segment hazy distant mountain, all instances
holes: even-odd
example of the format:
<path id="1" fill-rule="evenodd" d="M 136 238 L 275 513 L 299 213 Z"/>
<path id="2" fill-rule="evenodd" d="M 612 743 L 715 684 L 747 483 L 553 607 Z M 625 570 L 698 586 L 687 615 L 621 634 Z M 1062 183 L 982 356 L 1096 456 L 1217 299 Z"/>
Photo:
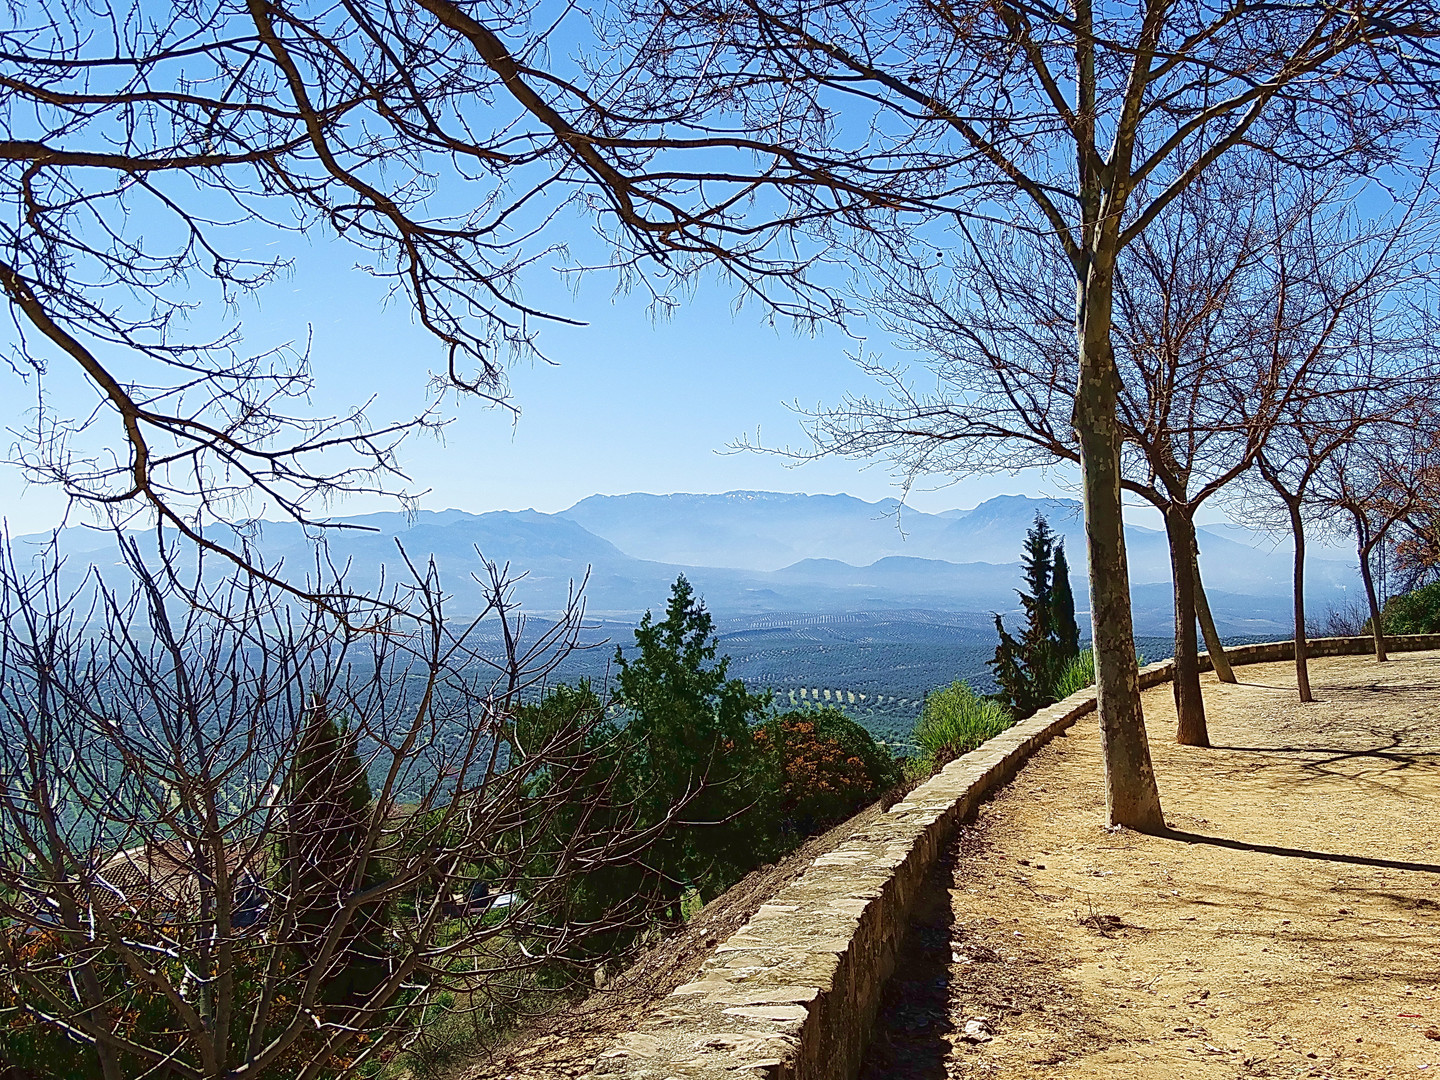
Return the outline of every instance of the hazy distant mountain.
<path id="1" fill-rule="evenodd" d="M 891 554 L 915 554 L 916 542 L 928 542 L 947 525 L 929 515 L 914 514 L 906 509 L 902 520 L 907 532 L 920 531 L 908 538 L 896 528 L 896 499 L 873 504 L 847 495 L 814 495 L 737 491 L 719 495 L 663 495 L 637 494 L 587 497 L 558 516 L 574 521 L 635 557 L 684 565 L 712 566 L 754 570 L 777 570 L 807 558 L 822 557 L 862 566 Z M 921 555 L 937 557 L 929 546 Z"/>
<path id="2" fill-rule="evenodd" d="M 893 556 L 958 564 L 1017 562 L 1023 536 L 1038 510 L 1064 539 L 1073 570 L 1083 577 L 1084 541 L 1081 504 L 1074 500 L 999 496 L 970 509 L 928 514 L 906 508 L 897 513 L 896 500 L 871 503 L 846 495 L 812 495 L 738 491 L 720 495 L 653 495 L 591 496 L 557 516 L 574 521 L 633 557 L 665 563 L 734 568 L 755 571 L 780 570 L 808 559 L 829 559 L 861 568 Z M 1289 588 L 1288 549 L 1239 526 L 1200 529 L 1202 568 L 1212 589 L 1237 593 L 1282 593 Z M 1170 582 L 1169 550 L 1164 531 L 1131 524 L 1127 529 L 1127 550 L 1133 584 Z M 1350 567 L 1320 558 L 1312 566 L 1316 584 L 1331 588 L 1351 582 Z"/>
<path id="3" fill-rule="evenodd" d="M 416 563 L 434 558 L 449 593 L 452 615 L 474 613 L 482 600 L 472 576 L 482 565 L 476 552 L 526 575 L 516 593 L 530 612 L 556 612 L 589 568 L 588 609 L 593 615 L 625 621 L 664 604 L 670 583 L 683 570 L 720 619 L 743 619 L 773 613 L 898 612 L 908 610 L 977 614 L 1015 610 L 1021 541 L 1038 509 L 1065 538 L 1079 607 L 1087 609 L 1083 533 L 1078 502 L 1002 495 L 970 510 L 933 515 L 904 510 L 896 529 L 894 502 L 869 503 L 852 497 L 736 492 L 725 495 L 594 496 L 557 515 L 532 511 L 471 514 L 462 511 L 374 514 L 340 520 L 359 528 L 328 532 L 325 541 L 331 563 L 349 566 L 352 584 L 372 585 L 384 570 L 391 581 L 404 571 L 396 540 Z M 1201 530 L 1202 565 L 1218 620 L 1236 634 L 1282 632 L 1288 617 L 1289 553 Z M 1138 633 L 1165 634 L 1171 620 L 1168 552 L 1163 532 L 1132 525 L 1127 531 Z M 298 580 L 314 572 L 315 542 L 293 523 L 266 523 L 254 544 L 266 562 Z M 113 537 L 83 529 L 67 529 L 61 538 L 70 577 L 116 562 Z M 1310 598 L 1318 616 L 1353 589 L 1354 572 L 1344 562 L 1315 559 L 1310 566 Z M 22 546 L 44 538 L 21 537 Z"/>
<path id="4" fill-rule="evenodd" d="M 592 496 L 559 513 L 633 556 L 663 562 L 754 570 L 777 570 L 809 558 L 826 558 L 861 567 L 891 555 L 955 562 L 1014 562 L 1020 541 L 1037 511 L 1043 512 L 1057 531 L 1068 529 L 1078 539 L 1081 533 L 1081 505 L 1076 501 L 1008 496 L 996 497 L 972 509 L 929 514 L 901 506 L 894 498 L 872 503 L 847 495 L 816 495 L 739 491 L 716 495 L 697 494 Z"/>

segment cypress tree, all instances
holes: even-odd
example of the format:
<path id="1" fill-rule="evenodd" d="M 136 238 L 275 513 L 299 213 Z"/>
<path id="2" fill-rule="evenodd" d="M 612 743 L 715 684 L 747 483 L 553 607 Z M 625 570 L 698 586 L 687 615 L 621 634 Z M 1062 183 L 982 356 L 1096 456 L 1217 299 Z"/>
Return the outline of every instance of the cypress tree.
<path id="1" fill-rule="evenodd" d="M 1054 536 L 1043 516 L 1037 512 L 1031 528 L 1027 531 L 1022 565 L 1029 592 L 1019 594 L 1026 617 L 1026 626 L 1021 639 L 1025 665 L 1030 670 L 1037 696 L 1043 696 L 1047 671 L 1052 666 L 1055 636 L 1053 590 Z"/>
<path id="2" fill-rule="evenodd" d="M 1019 717 L 1027 715 L 1039 707 L 1034 700 L 1033 687 L 1021 659 L 1023 652 L 1022 646 L 1004 627 L 1002 618 L 997 612 L 994 616 L 999 641 L 994 658 L 987 663 L 993 670 L 999 693 L 1014 714 Z"/>
<path id="3" fill-rule="evenodd" d="M 333 922 L 353 893 L 379 884 L 383 877 L 374 858 L 369 859 L 356 880 L 357 861 L 368 830 L 373 800 L 368 778 L 359 757 L 357 734 L 336 723 L 326 701 L 317 694 L 303 721 L 288 780 L 286 884 L 290 892 L 300 952 L 308 961 L 317 959 Z M 369 905 L 351 914 L 328 968 L 334 974 L 326 979 L 326 998 L 336 1004 L 365 997 L 378 981 L 384 946 L 385 905 Z"/>
<path id="4" fill-rule="evenodd" d="M 1022 568 L 1028 592 L 1017 590 L 1025 617 L 1025 626 L 1018 641 L 1005 630 L 1002 617 L 995 615 L 999 643 L 990 664 L 1003 697 L 1016 715 L 1023 717 L 1055 701 L 1054 689 L 1068 662 L 1078 654 L 1079 632 L 1074 613 L 1074 601 L 1063 544 L 1050 529 L 1043 515 L 1037 513 L 1033 524 L 1026 534 Z"/>
<path id="5" fill-rule="evenodd" d="M 1079 629 L 1075 614 L 1075 606 L 1063 540 L 1056 544 L 1052 578 L 1052 590 L 1053 622 L 1057 638 L 1057 657 L 1061 671 L 1079 655 Z"/>

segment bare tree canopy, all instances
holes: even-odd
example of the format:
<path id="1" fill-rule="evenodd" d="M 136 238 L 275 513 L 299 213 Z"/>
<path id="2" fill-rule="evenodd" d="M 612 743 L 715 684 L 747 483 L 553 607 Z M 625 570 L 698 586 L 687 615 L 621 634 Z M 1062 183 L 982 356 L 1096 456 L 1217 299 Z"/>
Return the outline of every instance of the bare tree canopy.
<path id="1" fill-rule="evenodd" d="M 393 283 L 446 353 L 449 384 L 501 397 L 504 345 L 528 346 L 534 312 L 515 291 L 536 232 L 557 200 L 577 198 L 613 244 L 611 268 L 680 282 L 719 262 L 741 290 L 801 319 L 844 315 L 833 261 L 921 264 L 986 220 L 1042 238 L 1062 256 L 1076 290 L 1073 415 L 1082 465 L 1110 817 L 1119 824 L 1163 828 L 1139 705 L 1120 505 L 1119 375 L 1110 342 L 1117 257 L 1228 151 L 1253 150 L 1292 168 L 1377 169 L 1403 161 L 1434 117 L 1431 75 L 1440 20 L 1432 2 L 1305 3 L 1282 8 L 1223 3 L 901 7 L 872 0 L 835 0 L 799 8 L 625 0 L 587 11 L 420 0 L 317 6 L 254 2 L 13 11 L 0 44 L 7 82 L 3 168 L 9 223 L 1 275 L 20 332 L 16 366 L 35 373 L 56 352 L 85 372 L 117 437 L 113 458 L 68 453 L 67 428 L 43 429 L 31 470 L 94 502 L 144 506 L 200 540 L 176 505 L 216 505 L 245 488 L 303 515 L 307 499 L 393 472 L 391 429 L 364 439 L 358 415 L 333 424 L 287 413 L 285 392 L 300 388 L 294 367 L 246 358 L 230 338 L 182 343 L 175 335 L 195 282 L 230 296 L 271 280 L 278 267 L 249 263 L 215 238 L 225 220 L 330 230 L 359 247 L 374 271 Z M 352 470 L 309 467 L 305 453 L 319 445 L 359 450 Z M 149 201 L 168 224 L 141 234 L 125 225 L 135 200 Z M 457 197 L 441 191 L 452 175 L 468 182 Z"/>
<path id="2" fill-rule="evenodd" d="M 1347 454 L 1358 442 L 1373 440 L 1400 445 L 1419 432 L 1406 429 L 1421 423 L 1435 371 L 1392 366 L 1384 349 L 1369 349 L 1363 339 L 1348 341 L 1349 346 L 1306 392 L 1287 402 L 1245 481 L 1230 497 L 1237 512 L 1256 525 L 1277 531 L 1288 530 L 1293 546 L 1293 631 L 1298 692 L 1302 703 L 1314 700 L 1308 672 L 1307 622 L 1304 589 L 1308 519 L 1333 532 L 1342 532 L 1346 524 L 1333 516 L 1333 502 L 1326 513 L 1326 478 L 1335 468 L 1335 455 Z"/>
<path id="3" fill-rule="evenodd" d="M 585 142 L 615 122 L 592 112 L 584 85 L 549 76 L 546 60 L 572 72 L 573 13 L 562 29 L 528 6 L 395 3 L 329 5 L 246 3 L 66 5 L 54 1 L 10 8 L 0 31 L 0 201 L 0 279 L 13 321 L 8 362 L 37 405 L 12 455 L 32 481 L 56 485 L 105 517 L 159 521 L 201 543 L 204 518 L 244 519 L 263 510 L 315 524 L 335 497 L 369 491 L 405 494 L 396 448 L 406 433 L 438 424 L 435 413 L 371 422 L 364 400 L 336 416 L 315 412 L 304 327 L 278 342 L 253 343 L 242 334 L 240 303 L 287 275 L 308 237 L 345 246 L 437 342 L 433 359 L 410 360 L 418 383 L 437 369 L 436 388 L 506 401 L 505 365 L 516 356 L 538 355 L 537 327 L 565 317 L 535 309 L 521 295 L 527 271 L 566 258 L 549 225 L 596 207 L 624 210 L 626 181 Z M 682 265 L 683 242 L 662 242 L 639 230 L 632 262 L 663 253 L 668 265 L 650 264 L 655 281 Z M 724 252 L 738 274 L 759 280 L 782 264 L 748 264 L 743 239 Z M 90 394 L 77 408 L 64 389 L 78 383 Z M 621 164 L 638 151 L 609 147 Z"/>
<path id="4" fill-rule="evenodd" d="M 1420 183 L 1404 199 L 1341 176 L 1289 173 L 1241 155 L 1219 165 L 1180 196 L 1117 260 L 1113 341 L 1120 382 L 1117 420 L 1123 436 L 1121 484 L 1165 515 L 1175 587 L 1177 677 L 1174 681 L 1181 742 L 1206 744 L 1195 628 L 1198 600 L 1194 518 L 1200 507 L 1249 469 L 1274 428 L 1299 401 L 1423 385 L 1437 369 L 1429 314 L 1437 288 L 1429 272 L 1440 249 L 1440 231 L 1428 184 Z M 1073 300 L 1060 254 L 1042 241 L 972 228 L 973 247 L 946 267 L 903 268 L 887 277 L 877 301 L 884 326 L 924 359 L 925 385 L 903 366 L 868 365 L 889 396 L 856 396 L 807 418 L 818 453 L 887 456 L 909 484 L 922 477 L 962 477 L 999 468 L 1017 469 L 1080 461 L 1079 443 L 1069 423 L 1074 362 L 1070 318 Z M 1359 348 L 1372 358 L 1362 369 L 1348 355 Z"/>
<path id="5" fill-rule="evenodd" d="M 1376 557 L 1383 567 L 1397 540 L 1403 544 L 1409 524 L 1417 522 L 1440 502 L 1437 468 L 1440 463 L 1440 418 L 1429 401 L 1404 406 L 1339 448 L 1322 465 L 1316 480 L 1316 511 L 1322 514 L 1338 510 L 1347 516 L 1355 546 L 1377 662 L 1388 660 L 1382 616 L 1382 600 L 1375 582 Z"/>
<path id="6" fill-rule="evenodd" d="M 1432 39 L 1440 30 L 1434 9 L 1408 4 L 1303 4 L 1282 9 L 1226 4 L 1078 4 L 1061 8 L 1009 3 L 915 8 L 838 0 L 779 10 L 756 4 L 632 4 L 610 33 L 644 59 L 653 76 L 636 100 L 665 103 L 661 115 L 702 117 L 690 125 L 695 137 L 718 139 L 733 130 L 771 130 L 820 157 L 835 190 L 861 193 L 870 206 L 855 203 L 826 218 L 828 237 L 839 223 L 855 225 L 841 238 L 869 266 L 945 267 L 948 246 L 986 248 L 973 233 L 985 221 L 1038 238 L 1063 260 L 1075 292 L 1071 413 L 1084 480 L 1091 595 L 1110 819 L 1142 829 L 1164 828 L 1139 705 L 1120 500 L 1122 432 L 1116 417 L 1121 381 L 1111 342 L 1118 260 L 1200 178 L 1233 150 L 1265 154 L 1288 169 L 1347 167 L 1357 174 L 1401 162 L 1433 121 Z M 792 183 L 782 189 L 793 200 L 808 191 Z"/>

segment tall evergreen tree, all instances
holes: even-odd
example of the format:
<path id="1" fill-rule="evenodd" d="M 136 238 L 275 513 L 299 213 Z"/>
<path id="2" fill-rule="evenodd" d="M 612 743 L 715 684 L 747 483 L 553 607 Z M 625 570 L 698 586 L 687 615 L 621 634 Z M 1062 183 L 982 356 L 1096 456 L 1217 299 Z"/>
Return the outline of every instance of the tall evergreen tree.
<path id="1" fill-rule="evenodd" d="M 683 574 L 674 582 L 664 621 L 655 622 L 648 610 L 635 632 L 637 654 L 628 658 L 617 648 L 617 697 L 629 715 L 625 734 L 637 745 L 640 774 L 640 800 L 650 821 L 661 822 L 676 804 L 684 803 L 683 823 L 654 848 L 652 864 L 661 879 L 658 888 L 668 901 L 673 916 L 678 917 L 680 898 L 692 886 L 708 897 L 734 881 L 755 863 L 756 832 L 739 818 L 760 794 L 775 790 L 776 785 L 751 783 L 754 772 L 765 764 L 755 749 L 750 726 L 768 708 L 769 696 L 750 694 L 741 680 L 728 678 L 729 657 L 716 658 L 717 646 L 710 615 Z"/>
<path id="2" fill-rule="evenodd" d="M 1022 566 L 1028 592 L 1018 590 L 1026 624 L 1018 640 L 1006 631 L 1001 615 L 995 615 L 999 643 L 990 663 L 1002 696 L 1017 716 L 1025 716 L 1055 701 L 1054 689 L 1068 662 L 1078 654 L 1079 631 L 1074 616 L 1074 599 L 1062 543 L 1049 527 L 1043 515 L 1037 513 L 1033 524 L 1026 534 Z"/>
<path id="3" fill-rule="evenodd" d="M 286 874 L 290 909 L 305 960 L 318 963 L 332 927 L 352 895 L 383 881 L 379 860 L 372 857 L 362 865 L 355 855 L 368 833 L 373 800 L 369 781 L 359 756 L 357 734 L 336 722 L 324 698 L 316 695 L 304 718 L 287 785 Z M 371 904 L 356 911 L 342 928 L 325 977 L 326 999 L 337 1004 L 364 998 L 376 984 L 383 963 L 385 907 Z"/>
<path id="4" fill-rule="evenodd" d="M 1058 659 L 1061 671 L 1079 655 L 1079 638 L 1080 632 L 1075 615 L 1075 603 L 1070 581 L 1068 562 L 1062 539 L 1057 542 L 1053 566 L 1052 589 L 1053 623 L 1056 631 Z"/>
<path id="5" fill-rule="evenodd" d="M 1044 696 L 1046 679 L 1053 664 L 1055 638 L 1054 609 L 1052 593 L 1055 538 L 1044 517 L 1038 511 L 1026 535 L 1022 566 L 1029 593 L 1019 593 L 1027 624 L 1021 638 L 1024 661 L 1031 674 L 1037 697 Z"/>
<path id="6" fill-rule="evenodd" d="M 1002 616 L 997 613 L 994 617 L 999 641 L 994 658 L 987 663 L 993 670 L 1000 696 L 1015 716 L 1022 717 L 1030 714 L 1040 707 L 1035 698 L 1033 684 L 1022 661 L 1023 647 L 1004 627 Z"/>

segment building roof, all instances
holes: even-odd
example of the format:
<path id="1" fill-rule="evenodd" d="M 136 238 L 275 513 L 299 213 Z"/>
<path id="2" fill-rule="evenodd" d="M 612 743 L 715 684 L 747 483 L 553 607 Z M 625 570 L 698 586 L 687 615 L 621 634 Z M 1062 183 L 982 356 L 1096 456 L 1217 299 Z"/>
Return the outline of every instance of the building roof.
<path id="1" fill-rule="evenodd" d="M 207 851 L 197 851 L 194 842 L 177 839 L 142 845 L 118 851 L 104 859 L 96 869 L 93 880 L 96 901 L 102 903 L 107 895 L 117 904 L 135 908 L 183 909 L 194 905 L 200 901 L 204 880 L 214 874 L 213 856 Z M 256 877 L 247 869 L 261 860 L 260 850 L 252 840 L 227 843 L 222 855 L 232 886 L 251 884 Z"/>

